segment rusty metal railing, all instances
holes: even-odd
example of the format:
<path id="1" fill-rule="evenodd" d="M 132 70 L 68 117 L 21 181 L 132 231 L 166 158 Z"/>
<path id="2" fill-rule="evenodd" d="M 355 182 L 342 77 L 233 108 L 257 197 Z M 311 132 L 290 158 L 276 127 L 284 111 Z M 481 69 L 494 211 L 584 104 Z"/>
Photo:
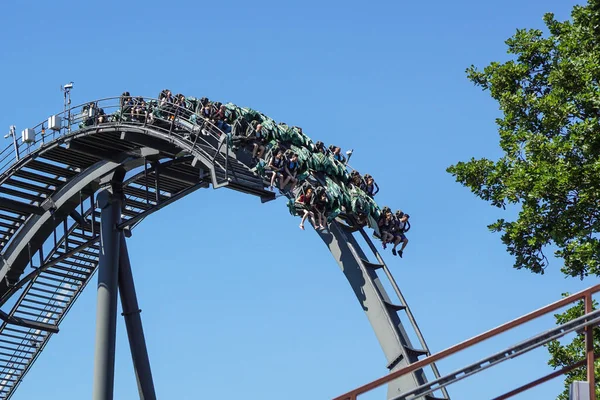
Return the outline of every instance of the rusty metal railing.
<path id="1" fill-rule="evenodd" d="M 481 334 L 436 353 L 387 375 L 355 389 L 333 399 L 334 400 L 357 400 L 358 396 L 373 390 L 402 376 L 408 374 L 475 345 L 523 324 L 550 313 L 570 304 L 583 300 L 585 305 L 585 316 L 593 313 L 593 302 L 592 295 L 600 291 L 600 284 L 594 286 L 564 298 L 499 326 Z M 587 324 L 584 329 L 586 348 L 586 359 L 578 364 L 563 369 L 506 394 L 496 399 L 506 399 L 556 377 L 559 372 L 565 373 L 575 368 L 586 365 L 587 371 L 587 380 L 590 387 L 590 400 L 596 400 L 595 389 L 594 363 L 595 357 L 593 345 L 593 325 Z"/>

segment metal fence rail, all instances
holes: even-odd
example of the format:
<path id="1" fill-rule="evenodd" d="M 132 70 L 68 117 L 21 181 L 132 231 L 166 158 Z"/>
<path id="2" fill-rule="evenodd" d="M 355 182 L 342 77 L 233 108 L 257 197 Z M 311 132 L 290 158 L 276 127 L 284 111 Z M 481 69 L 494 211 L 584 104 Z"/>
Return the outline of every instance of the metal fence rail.
<path id="1" fill-rule="evenodd" d="M 403 393 L 392 399 L 399 400 L 417 392 L 421 395 L 430 391 L 432 386 L 437 384 L 437 388 L 441 388 L 473 374 L 501 361 L 518 356 L 551 340 L 562 336 L 567 333 L 584 328 L 586 344 L 586 359 L 587 377 L 590 388 L 591 400 L 596 400 L 595 395 L 594 357 L 593 344 L 593 327 L 600 323 L 600 311 L 593 311 L 593 302 L 592 295 L 600 291 L 600 284 L 569 296 L 532 312 L 430 356 L 381 378 L 371 382 L 335 398 L 333 400 L 356 400 L 359 396 L 402 376 L 459 352 L 516 327 L 578 301 L 584 301 L 585 307 L 585 313 L 582 317 L 553 329 L 495 355 L 480 362 L 462 369 L 412 391 Z"/>

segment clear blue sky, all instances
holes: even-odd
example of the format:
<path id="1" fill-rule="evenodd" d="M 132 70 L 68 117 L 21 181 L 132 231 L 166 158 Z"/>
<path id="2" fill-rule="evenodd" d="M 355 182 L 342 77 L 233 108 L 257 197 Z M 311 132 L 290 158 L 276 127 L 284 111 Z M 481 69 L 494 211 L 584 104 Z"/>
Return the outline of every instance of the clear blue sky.
<path id="1" fill-rule="evenodd" d="M 253 107 L 277 120 L 300 125 L 311 138 L 356 149 L 351 164 L 362 172 L 374 175 L 381 188 L 377 202 L 411 213 L 412 228 L 403 260 L 385 253 L 385 257 L 414 312 L 431 349 L 436 352 L 559 298 L 562 291 L 577 291 L 596 282 L 562 278 L 559 261 L 553 261 L 545 277 L 515 270 L 498 237 L 486 228 L 500 213 L 471 194 L 444 171 L 448 165 L 474 156 L 499 157 L 496 128 L 497 105 L 465 79 L 465 67 L 506 59 L 504 40 L 520 27 L 542 27 L 542 15 L 549 10 L 565 20 L 575 2 L 570 0 L 442 1 L 415 2 L 395 1 L 214 2 L 174 1 L 82 2 L 2 1 L 0 76 L 4 95 L 0 97 L 0 131 L 15 123 L 19 130 L 37 123 L 63 108 L 59 85 L 74 80 L 73 103 L 117 95 L 126 90 L 136 95 L 156 96 L 161 89 Z M 146 220 L 128 241 L 158 395 L 162 399 L 329 399 L 386 373 L 385 360 L 367 320 L 338 267 L 311 227 L 302 232 L 282 201 L 261 205 L 260 200 L 224 189 L 199 191 Z M 17 391 L 14 400 L 46 399 L 77 400 L 91 397 L 95 319 L 95 278 Z M 454 399 L 481 400 L 497 395 L 550 371 L 543 349 L 449 388 Z M 446 373 L 552 326 L 550 317 L 438 364 Z M 136 399 L 137 393 L 123 323 L 119 322 L 115 399 Z M 559 379 L 518 398 L 535 400 L 553 398 L 563 387 Z M 364 399 L 384 399 L 383 390 Z"/>

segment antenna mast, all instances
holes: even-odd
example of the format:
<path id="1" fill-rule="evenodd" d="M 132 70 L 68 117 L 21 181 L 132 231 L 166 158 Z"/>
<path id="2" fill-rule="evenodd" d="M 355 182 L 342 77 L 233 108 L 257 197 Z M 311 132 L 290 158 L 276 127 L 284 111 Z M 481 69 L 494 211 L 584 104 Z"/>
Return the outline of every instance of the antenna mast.
<path id="1" fill-rule="evenodd" d="M 64 98 L 64 114 L 67 114 L 67 119 L 68 129 L 69 133 L 71 129 L 71 98 L 70 94 L 71 90 L 73 87 L 73 83 L 72 81 L 62 86 L 61 87 L 61 91 L 63 92 Z"/>

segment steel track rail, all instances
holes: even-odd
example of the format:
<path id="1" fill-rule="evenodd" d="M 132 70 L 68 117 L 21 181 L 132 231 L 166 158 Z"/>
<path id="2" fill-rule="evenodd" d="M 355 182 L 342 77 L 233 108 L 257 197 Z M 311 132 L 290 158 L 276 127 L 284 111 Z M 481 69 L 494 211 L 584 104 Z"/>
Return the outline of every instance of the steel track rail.
<path id="1" fill-rule="evenodd" d="M 98 264 L 97 241 L 99 214 L 94 201 L 95 193 L 113 180 L 125 181 L 122 230 L 127 232 L 149 215 L 202 187 L 226 187 L 259 197 L 264 201 L 275 198 L 274 194 L 264 189 L 264 182 L 248 166 L 236 159 L 222 133 L 210 122 L 199 117 L 192 119 L 178 108 L 164 112 L 151 123 L 119 119 L 88 124 L 87 116 L 80 114 L 81 106 L 76 106 L 58 115 L 74 117 L 68 121 L 68 127 L 51 134 L 45 132 L 45 122 L 33 127 L 39 139 L 32 143 L 14 142 L 21 156 L 13 160 L 11 150 L 0 151 L 0 188 L 17 177 L 20 181 L 16 190 L 11 189 L 4 205 L 0 201 L 0 222 L 4 219 L 15 224 L 5 233 L 5 245 L 0 256 L 0 303 L 11 308 L 8 316 L 27 317 L 41 323 L 59 325 L 95 273 Z M 366 260 L 365 253 L 353 238 L 340 230 L 337 240 L 342 239 L 346 259 L 367 276 L 368 280 L 351 282 L 357 294 L 370 284 L 369 298 L 359 299 L 367 304 L 378 304 L 385 318 L 373 325 L 388 359 L 389 368 L 413 362 L 429 352 L 411 313 L 409 317 L 424 349 L 413 349 L 396 312 L 408 308 L 392 277 L 392 283 L 402 304 L 392 304 L 379 283 L 375 268 Z M 10 398 L 51 337 L 53 333 L 29 327 L 20 327 L 11 320 L 0 325 L 0 352 L 8 351 L 9 360 L 0 359 L 0 399 Z M 118 111 L 118 97 L 93 101 L 106 109 Z M 413 373 L 411 388 L 427 382 L 423 370 Z M 373 251 L 390 278 L 390 274 L 378 253 Z"/>
<path id="2" fill-rule="evenodd" d="M 0 220 L 3 216 L 19 220 L 6 238 L 7 245 L 1 255 L 1 263 L 12 259 L 6 272 L 18 269 L 30 271 L 16 281 L 3 278 L 1 282 L 9 282 L 2 294 L 2 303 L 13 306 L 7 316 L 11 318 L 0 325 L 0 346 L 6 347 L 8 359 L 0 359 L 0 399 L 10 398 L 51 337 L 51 333 L 39 329 L 15 326 L 16 318 L 26 316 L 42 327 L 48 323 L 58 326 L 96 271 L 97 257 L 93 248 L 97 240 L 93 231 L 97 234 L 96 207 L 93 201 L 93 194 L 100 186 L 103 175 L 108 176 L 136 158 L 145 159 L 147 152 L 154 165 L 163 167 L 149 172 L 145 169 L 127 180 L 125 200 L 123 229 L 129 230 L 150 214 L 210 183 L 220 185 L 214 178 L 215 174 L 199 173 L 215 167 L 222 169 L 219 163 L 237 165 L 235 160 L 223 162 L 225 158 L 218 150 L 207 154 L 207 147 L 195 149 L 180 130 L 172 131 L 169 137 L 151 127 L 116 123 L 74 131 L 52 141 L 42 143 L 38 149 L 30 151 L 3 172 L 0 182 L 5 182 L 18 174 L 27 178 L 21 186 L 34 189 L 36 182 L 30 179 L 59 179 L 56 175 L 46 178 L 47 172 L 29 168 L 34 160 L 41 160 L 45 168 L 79 171 L 70 179 L 62 176 L 63 186 L 55 186 L 54 195 L 42 196 L 43 190 L 31 195 L 33 199 L 23 206 L 19 217 L 11 213 L 5 214 L 0 208 Z M 154 153 L 135 150 L 149 148 L 142 143 L 122 141 L 128 145 L 121 149 L 121 161 L 91 178 L 78 183 L 71 192 L 77 194 L 78 202 L 62 202 L 56 195 L 87 170 L 85 165 L 93 166 L 94 154 L 81 153 L 89 141 L 103 146 L 112 141 L 101 138 L 118 135 L 122 132 L 145 135 L 141 139 L 150 138 L 149 144 L 167 143 Z M 32 249 L 28 226 L 37 232 L 35 225 L 48 211 L 53 214 L 39 227 L 50 224 L 37 247 Z M 254 181 L 256 188 L 248 187 L 252 192 L 265 196 L 270 195 L 263 188 L 262 179 L 237 161 L 238 175 L 245 167 L 248 181 Z M 19 245 L 22 253 L 20 268 L 10 256 Z M 161 155 L 161 150 L 173 148 L 179 148 L 177 155 L 169 154 Z M 64 153 L 72 153 L 77 164 L 73 168 Z M 174 161 L 163 163 L 156 162 L 166 156 Z M 40 263 L 34 266 L 35 253 L 39 253 Z M 147 194 L 153 194 L 159 202 L 150 201 Z M 74 211 L 81 224 L 70 218 Z M 19 191 L 12 199 L 20 204 Z M 190 164 L 195 159 L 201 160 L 195 167 Z M 213 180 L 208 182 L 201 176 L 212 176 Z M 50 244 L 47 256 L 41 253 Z M 132 168 L 138 168 L 142 163 L 133 163 Z M 26 213 L 36 207 L 41 211 Z M 23 191 L 23 196 L 29 196 L 28 191 Z M 102 142 L 93 142 L 98 137 Z M 20 174 L 25 169 L 31 172 Z M 57 231 L 64 226 L 63 233 Z M 18 295 L 17 301 L 10 300 Z M 92 200 L 88 206 L 86 199 Z M 82 241 L 87 235 L 88 241 Z"/>

